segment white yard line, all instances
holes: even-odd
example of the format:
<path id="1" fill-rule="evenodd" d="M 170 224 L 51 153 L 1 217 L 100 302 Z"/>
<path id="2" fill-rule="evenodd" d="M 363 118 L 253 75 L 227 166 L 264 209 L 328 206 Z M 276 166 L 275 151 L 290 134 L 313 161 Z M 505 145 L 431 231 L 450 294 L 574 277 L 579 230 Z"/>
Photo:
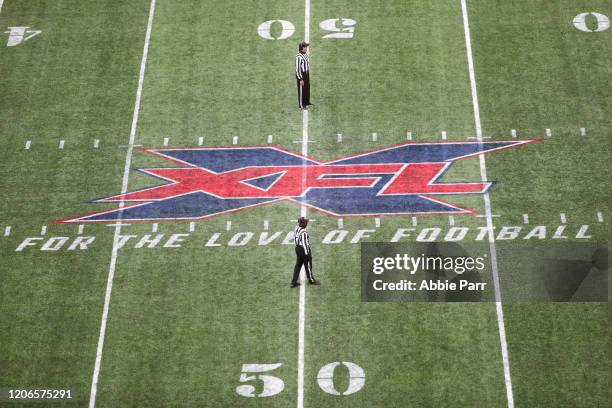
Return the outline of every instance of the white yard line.
<path id="1" fill-rule="evenodd" d="M 494 287 L 497 318 L 502 358 L 504 376 L 508 408 L 514 408 L 514 401 L 507 343 L 500 286 L 497 259 L 496 247 L 494 239 L 492 214 L 490 196 L 486 193 L 484 199 L 489 246 Z M 477 139 L 482 142 L 483 138 L 480 116 L 472 49 L 469 21 L 466 0 L 461 0 L 464 30 L 472 98 Z M 487 179 L 485 156 L 481 154 L 479 158 L 481 178 L 484 182 Z"/>
<path id="2" fill-rule="evenodd" d="M 0 0 L 0 13 L 2 11 L 2 7 L 3 7 L 4 0 Z"/>
<path id="3" fill-rule="evenodd" d="M 108 316 L 114 277 L 117 262 L 118 250 L 118 243 L 121 231 L 121 214 L 115 227 L 112 249 L 101 321 L 94 369 L 90 393 L 89 408 L 95 407 L 98 384 Z M 128 147 L 126 157 L 123 176 L 121 194 L 127 193 L 131 162 L 136 133 L 141 102 L 145 71 L 156 3 L 156 0 L 151 0 L 146 33 L 139 75 L 136 97 L 133 114 Z M 122 200 L 119 204 L 119 209 L 125 205 Z"/>
<path id="4" fill-rule="evenodd" d="M 305 284 L 305 271 L 303 268 L 300 274 L 299 309 L 298 348 L 298 358 L 297 399 L 297 408 L 303 408 L 304 404 L 304 360 L 305 338 L 305 299 L 306 295 Z M 308 155 L 308 111 L 303 109 L 302 114 L 303 127 L 302 125 L 302 144 L 301 153 L 304 157 Z M 310 0 L 305 0 L 304 7 L 305 11 L 304 28 L 304 41 L 309 42 L 310 10 Z M 301 207 L 301 217 L 307 217 L 307 209 L 303 204 Z M 304 170 L 302 178 L 302 187 L 306 182 L 306 173 Z"/>

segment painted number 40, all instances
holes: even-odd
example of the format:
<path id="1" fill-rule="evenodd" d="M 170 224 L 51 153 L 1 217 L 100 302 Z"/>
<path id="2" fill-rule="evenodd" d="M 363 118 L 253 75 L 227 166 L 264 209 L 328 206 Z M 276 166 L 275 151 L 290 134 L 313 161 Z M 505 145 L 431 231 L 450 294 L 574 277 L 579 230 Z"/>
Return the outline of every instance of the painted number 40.
<path id="1" fill-rule="evenodd" d="M 334 362 L 325 365 L 319 371 L 317 378 L 318 385 L 326 393 L 337 396 L 354 394 L 362 389 L 365 384 L 365 373 L 363 369 L 355 363 L 349 362 Z M 274 370 L 282 366 L 282 363 L 274 364 L 243 364 L 239 381 L 243 384 L 236 387 L 236 393 L 241 396 L 246 397 L 268 397 L 276 395 L 283 391 L 284 387 L 284 383 L 282 379 L 268 374 L 263 374 Z M 345 391 L 341 392 L 335 388 L 334 379 L 334 373 L 336 368 L 342 364 L 348 369 L 349 379 L 348 385 Z M 258 382 L 262 382 L 259 387 L 254 386 Z"/>
<path id="2" fill-rule="evenodd" d="M 329 34 L 324 35 L 322 39 L 352 39 L 354 36 L 356 21 L 349 18 L 334 18 L 321 21 L 319 25 L 321 29 L 329 32 Z M 263 38 L 269 40 L 281 40 L 290 38 L 295 33 L 295 26 L 290 21 L 284 20 L 269 20 L 262 23 L 258 26 L 258 34 Z M 276 34 L 272 35 L 273 27 L 275 27 Z"/>

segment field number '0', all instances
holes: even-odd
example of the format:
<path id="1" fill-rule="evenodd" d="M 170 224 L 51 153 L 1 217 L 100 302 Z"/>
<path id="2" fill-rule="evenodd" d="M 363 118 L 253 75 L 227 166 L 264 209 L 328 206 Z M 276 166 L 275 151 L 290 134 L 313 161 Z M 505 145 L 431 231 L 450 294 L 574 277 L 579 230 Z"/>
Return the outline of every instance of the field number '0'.
<path id="1" fill-rule="evenodd" d="M 348 395 L 353 394 L 361 390 L 365 384 L 365 373 L 363 369 L 356 364 L 349 362 L 334 362 L 326 365 L 321 368 L 317 376 L 317 381 L 320 388 L 324 391 L 332 395 Z M 263 389 L 260 393 L 256 393 L 256 387 L 252 384 L 244 384 L 236 387 L 236 393 L 241 396 L 248 397 L 266 397 L 273 396 L 280 393 L 284 388 L 284 382 L 279 378 L 274 376 L 261 374 L 249 375 L 249 374 L 266 372 L 274 370 L 282 366 L 282 363 L 274 364 L 243 364 L 240 377 L 240 382 L 244 383 L 259 380 L 263 382 Z M 349 370 L 349 383 L 347 389 L 342 394 L 335 389 L 334 380 L 334 374 L 335 370 L 341 363 Z"/>
<path id="2" fill-rule="evenodd" d="M 593 12 L 587 12 L 576 15 L 573 20 L 573 25 L 579 30 L 586 32 L 601 32 L 607 30 L 610 26 L 610 22 L 609 18 L 605 15 L 599 13 Z M 593 30 L 588 27 L 586 23 L 586 18 L 590 15 L 596 18 L 597 24 L 596 28 Z"/>
<path id="3" fill-rule="evenodd" d="M 321 37 L 324 39 L 350 39 L 354 37 L 356 21 L 349 18 L 335 18 L 322 21 L 320 24 L 321 29 L 331 32 Z M 282 20 L 269 20 L 260 24 L 257 30 L 260 37 L 269 40 L 281 40 L 290 38 L 295 33 L 295 27 L 290 21 Z M 281 31 L 279 36 L 272 36 L 272 27 L 276 24 L 280 24 Z"/>

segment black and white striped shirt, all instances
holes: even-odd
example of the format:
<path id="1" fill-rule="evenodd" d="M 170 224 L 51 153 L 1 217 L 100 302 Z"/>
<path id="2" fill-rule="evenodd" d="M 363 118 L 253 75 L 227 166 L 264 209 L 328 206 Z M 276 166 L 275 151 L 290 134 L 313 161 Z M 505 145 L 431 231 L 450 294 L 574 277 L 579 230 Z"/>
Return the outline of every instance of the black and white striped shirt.
<path id="1" fill-rule="evenodd" d="M 298 53 L 296 56 L 295 70 L 296 72 L 296 78 L 300 80 L 303 79 L 304 74 L 308 74 L 309 72 L 309 58 L 307 54 L 305 53 Z"/>
<path id="2" fill-rule="evenodd" d="M 304 229 L 299 226 L 295 228 L 294 237 L 295 245 L 303 248 L 307 256 L 310 252 L 310 241 L 308 232 Z"/>

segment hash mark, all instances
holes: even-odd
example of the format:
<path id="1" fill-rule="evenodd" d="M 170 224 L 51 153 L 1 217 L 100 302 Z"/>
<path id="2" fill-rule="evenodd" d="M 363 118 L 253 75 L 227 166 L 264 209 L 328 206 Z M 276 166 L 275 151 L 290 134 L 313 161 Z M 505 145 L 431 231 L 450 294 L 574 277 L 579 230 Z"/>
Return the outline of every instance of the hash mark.
<path id="1" fill-rule="evenodd" d="M 442 140 L 446 140 L 447 138 L 447 133 L 446 131 L 442 131 L 441 134 L 441 136 Z"/>
<path id="2" fill-rule="evenodd" d="M 523 223 L 525 224 L 529 224 L 529 218 L 528 214 L 523 214 Z"/>
<path id="3" fill-rule="evenodd" d="M 60 140 L 59 145 L 59 149 L 64 149 L 65 142 L 64 140 Z"/>
<path id="4" fill-rule="evenodd" d="M 84 225 L 82 224 L 81 223 L 78 227 L 78 233 L 79 235 L 83 234 L 84 230 Z"/>
<path id="5" fill-rule="evenodd" d="M 485 214 L 475 214 L 475 217 L 481 218 L 485 218 L 488 216 Z M 491 214 L 491 217 L 499 217 L 502 215 L 496 214 Z"/>
<path id="6" fill-rule="evenodd" d="M 4 236 L 6 237 L 10 236 L 11 232 L 11 226 L 7 226 L 5 227 Z"/>
<path id="7" fill-rule="evenodd" d="M 238 136 L 233 136 L 232 140 L 232 144 L 235 145 L 238 143 Z"/>
<path id="8" fill-rule="evenodd" d="M 46 226 L 42 226 L 40 235 L 43 236 L 45 235 L 47 231 L 47 227 Z"/>
<path id="9" fill-rule="evenodd" d="M 337 136 L 337 142 L 342 142 L 343 137 L 342 133 L 338 133 Z"/>
<path id="10" fill-rule="evenodd" d="M 267 143 L 270 144 L 272 143 L 273 139 L 273 135 L 268 135 L 267 138 Z"/>
<path id="11" fill-rule="evenodd" d="M 373 132 L 372 135 L 372 141 L 377 141 L 377 136 L 378 136 L 376 132 Z"/>
<path id="12" fill-rule="evenodd" d="M 338 219 L 338 229 L 344 229 L 344 226 L 343 219 L 339 218 L 341 219 Z"/>
<path id="13" fill-rule="evenodd" d="M 517 137 L 517 133 L 516 129 L 511 129 L 511 134 L 512 138 L 516 138 Z"/>
<path id="14" fill-rule="evenodd" d="M 380 228 L 380 217 L 379 219 L 378 217 L 374 219 L 375 223 L 375 227 L 378 228 Z"/>
<path id="15" fill-rule="evenodd" d="M 231 221 L 227 221 L 226 224 L 226 230 L 229 231 L 231 230 L 232 223 Z"/>
<path id="16" fill-rule="evenodd" d="M 169 142 L 169 137 L 164 137 L 163 141 L 163 145 L 166 146 L 168 146 Z"/>
<path id="17" fill-rule="evenodd" d="M 29 150 L 31 146 L 31 142 L 29 139 L 27 142 L 26 140 L 25 149 L 28 150 Z"/>
<path id="18" fill-rule="evenodd" d="M 265 231 L 266 229 L 266 232 L 269 228 L 269 222 L 268 220 L 264 220 L 264 227 L 263 227 Z"/>
<path id="19" fill-rule="evenodd" d="M 198 145 L 201 146 L 202 146 L 204 142 L 204 138 L 200 136 L 198 139 Z"/>
<path id="20" fill-rule="evenodd" d="M 580 128 L 581 137 L 582 136 L 586 136 L 586 128 Z"/>
<path id="21" fill-rule="evenodd" d="M 566 218 L 566 214 L 564 213 L 560 213 L 560 219 L 561 223 L 565 224 L 567 222 Z"/>
<path id="22" fill-rule="evenodd" d="M 552 137 L 552 132 L 550 128 L 546 128 L 546 136 L 548 137 Z"/>
<path id="23" fill-rule="evenodd" d="M 417 219 L 416 217 L 412 217 L 412 226 L 416 227 L 417 225 Z"/>
<path id="24" fill-rule="evenodd" d="M 409 130 L 406 134 L 406 139 L 410 141 L 412 140 L 412 132 L 410 131 Z"/>
<path id="25" fill-rule="evenodd" d="M 189 223 L 189 232 L 194 232 L 195 230 L 195 221 L 194 223 L 193 221 Z"/>
<path id="26" fill-rule="evenodd" d="M 455 221 L 453 216 L 452 215 L 448 217 L 449 224 L 450 226 L 454 226 L 455 225 Z"/>
<path id="27" fill-rule="evenodd" d="M 158 223 L 153 223 L 152 226 L 152 232 L 155 233 L 158 231 Z"/>
<path id="28" fill-rule="evenodd" d="M 601 211 L 597 212 L 597 218 L 598 222 L 603 223 L 604 221 L 603 215 Z"/>
<path id="29" fill-rule="evenodd" d="M 99 139 L 95 139 L 94 142 L 94 143 L 93 147 L 95 148 L 99 148 L 99 141 L 100 143 Z"/>

